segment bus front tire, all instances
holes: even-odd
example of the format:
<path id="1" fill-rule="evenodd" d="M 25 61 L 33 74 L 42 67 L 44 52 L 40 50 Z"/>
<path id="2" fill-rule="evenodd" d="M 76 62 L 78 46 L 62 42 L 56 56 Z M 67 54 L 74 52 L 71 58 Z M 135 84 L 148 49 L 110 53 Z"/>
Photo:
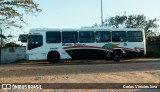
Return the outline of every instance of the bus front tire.
<path id="1" fill-rule="evenodd" d="M 115 51 L 113 54 L 113 61 L 115 62 L 119 62 L 123 57 L 123 53 L 120 51 Z"/>
<path id="2" fill-rule="evenodd" d="M 51 63 L 58 63 L 60 59 L 60 55 L 58 53 L 54 52 L 50 52 L 47 57 L 47 61 L 49 61 Z"/>

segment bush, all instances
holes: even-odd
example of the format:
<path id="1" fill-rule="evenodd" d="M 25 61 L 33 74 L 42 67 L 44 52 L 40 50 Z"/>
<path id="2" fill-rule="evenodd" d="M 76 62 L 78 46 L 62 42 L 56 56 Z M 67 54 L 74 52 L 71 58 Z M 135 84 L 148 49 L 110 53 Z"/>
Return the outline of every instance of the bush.
<path id="1" fill-rule="evenodd" d="M 160 57 L 160 53 L 149 51 L 148 50 L 146 55 L 144 55 L 144 58 L 159 58 Z"/>
<path id="2" fill-rule="evenodd" d="M 16 47 L 20 46 L 20 45 L 13 42 L 8 42 L 10 43 L 6 43 L 4 47 Z"/>

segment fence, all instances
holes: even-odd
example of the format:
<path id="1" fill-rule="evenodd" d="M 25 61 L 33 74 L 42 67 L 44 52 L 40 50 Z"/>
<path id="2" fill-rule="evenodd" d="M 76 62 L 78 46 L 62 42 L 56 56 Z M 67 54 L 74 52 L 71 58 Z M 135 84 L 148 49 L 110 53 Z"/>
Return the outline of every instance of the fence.
<path id="1" fill-rule="evenodd" d="M 2 53 L 1 58 L 1 64 L 11 63 L 21 60 L 25 60 L 26 58 L 26 47 L 6 47 L 2 48 L 2 49 L 1 53 L 2 51 L 1 55 Z"/>

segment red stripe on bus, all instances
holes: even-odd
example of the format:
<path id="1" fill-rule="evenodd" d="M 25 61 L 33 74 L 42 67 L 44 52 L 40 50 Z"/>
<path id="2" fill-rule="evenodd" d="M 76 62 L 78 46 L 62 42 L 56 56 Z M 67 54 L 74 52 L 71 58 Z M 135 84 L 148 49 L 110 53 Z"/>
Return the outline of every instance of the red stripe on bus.
<path id="1" fill-rule="evenodd" d="M 102 50 L 102 47 L 94 46 L 68 46 L 70 47 L 65 47 L 62 49 L 66 49 L 77 48 L 101 48 Z"/>

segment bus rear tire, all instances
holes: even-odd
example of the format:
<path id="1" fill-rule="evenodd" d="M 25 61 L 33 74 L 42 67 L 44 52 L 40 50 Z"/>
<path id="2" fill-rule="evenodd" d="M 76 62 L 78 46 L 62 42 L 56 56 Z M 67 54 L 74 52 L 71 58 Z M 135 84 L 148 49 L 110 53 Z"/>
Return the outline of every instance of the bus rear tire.
<path id="1" fill-rule="evenodd" d="M 58 63 L 60 60 L 60 56 L 58 52 L 49 52 L 47 56 L 47 61 L 49 61 L 51 63 Z"/>
<path id="2" fill-rule="evenodd" d="M 120 62 L 120 61 L 123 57 L 123 55 L 122 51 L 115 51 L 113 54 L 113 61 L 116 62 Z"/>

